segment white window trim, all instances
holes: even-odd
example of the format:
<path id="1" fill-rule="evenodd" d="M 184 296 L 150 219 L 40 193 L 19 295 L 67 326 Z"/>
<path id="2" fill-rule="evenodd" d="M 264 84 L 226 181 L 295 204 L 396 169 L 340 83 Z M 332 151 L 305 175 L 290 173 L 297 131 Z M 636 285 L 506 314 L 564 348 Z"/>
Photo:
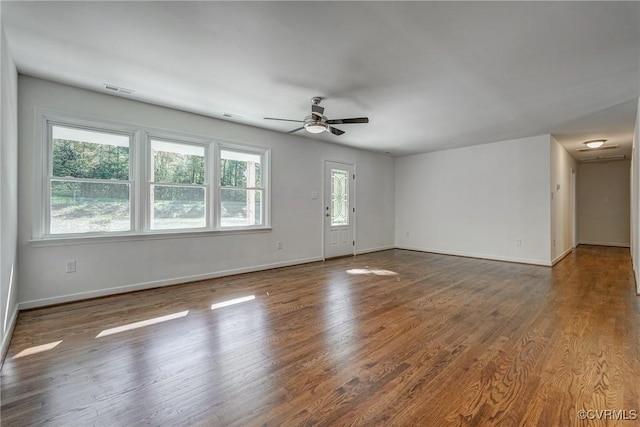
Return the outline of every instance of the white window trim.
<path id="1" fill-rule="evenodd" d="M 271 210 L 270 205 L 271 196 L 270 177 L 271 172 L 270 161 L 271 149 L 247 144 L 238 144 L 230 142 L 219 142 L 216 144 L 215 167 L 215 178 L 214 185 L 215 197 L 220 198 L 222 187 L 220 183 L 220 167 L 221 151 L 226 150 L 241 152 L 260 155 L 262 160 L 261 165 L 262 178 L 263 186 L 258 188 L 263 191 L 262 209 L 263 217 L 263 225 L 252 227 L 257 228 L 270 227 Z M 219 230 L 237 230 L 247 228 L 247 226 L 221 226 L 221 203 L 215 203 L 216 217 L 215 227 Z"/>
<path id="2" fill-rule="evenodd" d="M 90 118 L 39 108 L 35 112 L 35 130 L 34 149 L 36 170 L 39 175 L 36 181 L 33 195 L 32 226 L 32 236 L 30 242 L 35 246 L 53 246 L 71 244 L 104 243 L 118 241 L 183 238 L 233 234 L 258 233 L 271 231 L 271 170 L 270 159 L 271 151 L 269 147 L 223 140 L 211 137 L 196 135 Z M 130 169 L 129 174 L 132 230 L 124 232 L 112 232 L 49 234 L 50 212 L 49 198 L 50 164 L 52 160 L 50 124 L 55 124 L 130 135 Z M 205 147 L 206 228 L 186 229 L 151 230 L 149 218 L 150 207 L 149 198 L 151 158 L 150 145 L 151 138 L 173 142 L 197 145 Z M 220 227 L 221 202 L 219 204 L 220 184 L 220 153 L 222 149 L 227 149 L 261 155 L 263 163 L 263 224 L 255 226 Z"/>
<path id="3" fill-rule="evenodd" d="M 90 120 L 71 115 L 63 115 L 41 111 L 36 111 L 39 132 L 36 132 L 36 158 L 40 158 L 40 167 L 35 170 L 40 170 L 40 177 L 37 181 L 34 193 L 34 211 L 32 217 L 32 240 L 41 240 L 67 238 L 76 238 L 82 236 L 90 236 L 94 237 L 112 235 L 124 235 L 135 234 L 136 216 L 139 209 L 136 202 L 136 178 L 139 173 L 136 162 L 139 133 L 135 128 L 118 124 Z M 130 143 L 129 152 L 129 181 L 118 181 L 130 183 L 130 230 L 118 232 L 76 233 L 50 234 L 50 223 L 49 219 L 51 215 L 50 196 L 50 183 L 53 178 L 50 174 L 52 170 L 52 156 L 53 152 L 51 130 L 54 125 L 74 127 L 82 129 L 112 132 L 129 136 Z"/>
<path id="4" fill-rule="evenodd" d="M 174 134 L 167 132 L 146 132 L 144 143 L 142 145 L 144 152 L 144 159 L 145 163 L 144 168 L 146 171 L 145 175 L 140 181 L 142 184 L 144 193 L 140 198 L 141 202 L 143 199 L 147 209 L 143 209 L 144 215 L 144 230 L 141 225 L 142 232 L 152 234 L 160 233 L 159 234 L 175 232 L 187 232 L 210 231 L 214 230 L 212 213 L 213 209 L 212 205 L 216 199 L 212 197 L 212 164 L 216 159 L 212 156 L 215 151 L 211 147 L 216 144 L 210 139 L 204 139 L 191 136 Z M 151 229 L 151 220 L 150 189 L 153 184 L 151 178 L 153 167 L 151 153 L 151 140 L 164 141 L 164 142 L 198 146 L 204 148 L 205 164 L 205 177 L 204 184 L 196 187 L 205 187 L 205 227 L 193 228 L 167 229 Z M 191 186 L 187 184 L 173 184 L 167 183 L 168 186 L 178 185 L 183 186 Z M 160 183 L 157 185 L 165 185 Z"/>

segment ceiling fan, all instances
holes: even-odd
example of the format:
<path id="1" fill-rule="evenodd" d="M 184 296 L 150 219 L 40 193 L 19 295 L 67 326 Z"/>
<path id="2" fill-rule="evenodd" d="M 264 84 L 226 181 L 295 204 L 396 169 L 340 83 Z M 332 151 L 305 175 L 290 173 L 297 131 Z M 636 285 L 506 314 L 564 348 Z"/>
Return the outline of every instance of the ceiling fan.
<path id="1" fill-rule="evenodd" d="M 273 120 L 303 123 L 304 124 L 300 127 L 286 133 L 293 133 L 304 129 L 310 133 L 317 134 L 327 131 L 335 135 L 341 135 L 346 132 L 329 125 L 338 124 L 368 123 L 369 121 L 368 117 L 336 119 L 327 119 L 327 117 L 323 115 L 325 109 L 319 105 L 323 98 L 318 96 L 311 98 L 311 115 L 306 116 L 303 120 L 296 120 L 276 118 L 265 117 L 264 120 Z"/>

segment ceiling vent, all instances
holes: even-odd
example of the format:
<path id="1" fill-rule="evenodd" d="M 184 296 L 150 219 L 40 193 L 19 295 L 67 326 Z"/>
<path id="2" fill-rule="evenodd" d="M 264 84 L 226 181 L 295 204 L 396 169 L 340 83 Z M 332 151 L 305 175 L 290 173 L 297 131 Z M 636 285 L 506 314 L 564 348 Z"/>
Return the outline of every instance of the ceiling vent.
<path id="1" fill-rule="evenodd" d="M 104 88 L 109 91 L 122 94 L 129 95 L 135 92 L 134 90 L 128 89 L 121 87 L 109 84 L 104 84 Z"/>
<path id="2" fill-rule="evenodd" d="M 586 147 L 580 148 L 577 149 L 578 152 L 597 151 L 613 149 L 615 149 L 619 147 L 619 145 L 615 144 L 611 145 L 604 145 L 599 148 L 590 148 Z"/>

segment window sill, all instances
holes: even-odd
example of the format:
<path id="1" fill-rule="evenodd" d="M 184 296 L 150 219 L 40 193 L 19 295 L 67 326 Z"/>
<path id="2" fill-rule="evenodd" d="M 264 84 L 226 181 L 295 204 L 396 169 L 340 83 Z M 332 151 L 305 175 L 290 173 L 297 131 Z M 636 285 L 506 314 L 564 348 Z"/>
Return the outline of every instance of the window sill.
<path id="1" fill-rule="evenodd" d="M 81 236 L 71 236 L 49 237 L 30 240 L 30 244 L 34 247 L 64 246 L 71 245 L 78 245 L 104 243 L 123 242 L 153 240 L 181 239 L 188 238 L 204 238 L 219 235 L 253 234 L 273 231 L 271 227 L 255 227 L 253 228 L 233 228 L 221 230 L 191 231 L 168 231 L 156 232 L 117 234 Z"/>

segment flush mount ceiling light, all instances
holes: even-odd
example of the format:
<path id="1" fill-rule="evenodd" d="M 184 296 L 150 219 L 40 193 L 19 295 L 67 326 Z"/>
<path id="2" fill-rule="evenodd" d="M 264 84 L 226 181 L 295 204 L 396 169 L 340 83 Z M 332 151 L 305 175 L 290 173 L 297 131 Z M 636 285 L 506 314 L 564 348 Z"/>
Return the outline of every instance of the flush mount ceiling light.
<path id="1" fill-rule="evenodd" d="M 600 139 L 596 140 L 584 141 L 586 142 L 582 143 L 588 147 L 588 148 L 593 149 L 599 148 L 603 146 L 603 144 L 607 141 L 604 139 Z"/>

